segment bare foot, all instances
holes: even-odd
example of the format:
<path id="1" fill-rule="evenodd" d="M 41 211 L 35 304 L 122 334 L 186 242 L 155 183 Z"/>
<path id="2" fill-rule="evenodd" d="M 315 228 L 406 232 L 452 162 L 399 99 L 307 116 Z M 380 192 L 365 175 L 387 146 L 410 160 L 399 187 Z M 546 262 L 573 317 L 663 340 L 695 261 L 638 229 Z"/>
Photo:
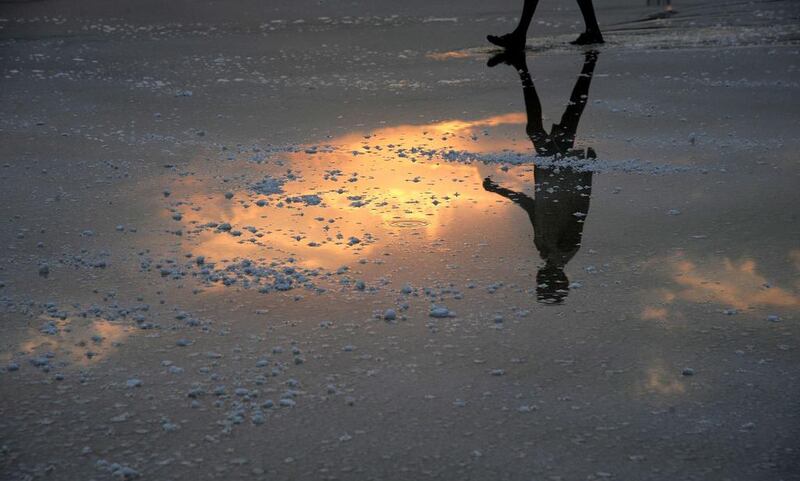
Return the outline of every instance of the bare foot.
<path id="1" fill-rule="evenodd" d="M 587 31 L 580 34 L 578 38 L 570 43 L 574 45 L 583 45 L 600 44 L 605 43 L 601 33 L 599 31 L 593 32 Z"/>
<path id="2" fill-rule="evenodd" d="M 520 51 L 525 49 L 525 37 L 511 33 L 500 36 L 487 35 L 487 39 L 490 43 L 511 51 Z"/>

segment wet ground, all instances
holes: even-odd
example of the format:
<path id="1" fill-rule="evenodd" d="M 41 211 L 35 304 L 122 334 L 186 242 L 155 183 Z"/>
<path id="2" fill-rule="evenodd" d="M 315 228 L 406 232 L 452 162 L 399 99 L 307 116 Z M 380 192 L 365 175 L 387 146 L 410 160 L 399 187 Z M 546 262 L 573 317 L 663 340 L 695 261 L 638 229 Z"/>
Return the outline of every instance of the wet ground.
<path id="1" fill-rule="evenodd" d="M 519 5 L 470 2 L 455 8 L 433 2 L 297 2 L 282 6 L 242 0 L 235 6 L 184 1 L 161 4 L 5 2 L 0 10 L 0 138 L 2 197 L 0 288 L 0 479 L 459 479 L 800 480 L 799 342 L 800 236 L 797 211 L 800 12 L 794 2 L 674 2 L 672 14 L 656 2 L 620 0 L 597 6 L 608 44 L 594 50 L 567 45 L 581 28 L 576 6 L 543 1 L 532 28 L 525 57 L 497 57 L 482 36 L 512 28 Z"/>

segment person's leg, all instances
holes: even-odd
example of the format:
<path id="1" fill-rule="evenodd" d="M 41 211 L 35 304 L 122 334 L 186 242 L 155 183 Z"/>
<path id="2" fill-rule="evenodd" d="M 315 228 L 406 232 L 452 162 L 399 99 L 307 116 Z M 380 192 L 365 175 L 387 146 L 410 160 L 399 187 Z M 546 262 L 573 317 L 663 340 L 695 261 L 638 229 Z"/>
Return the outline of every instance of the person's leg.
<path id="1" fill-rule="evenodd" d="M 538 4 L 538 0 L 525 0 L 524 2 L 523 11 L 518 25 L 512 34 L 525 38 L 530 24 L 534 15 L 536 8 Z"/>
<path id="2" fill-rule="evenodd" d="M 585 23 L 586 29 L 572 44 L 583 45 L 602 43 L 604 42 L 597 20 L 593 5 L 591 0 L 577 0 L 580 9 Z"/>
<path id="3" fill-rule="evenodd" d="M 535 12 L 539 0 L 525 0 L 521 17 L 518 26 L 511 33 L 500 36 L 488 35 L 487 40 L 494 44 L 509 50 L 523 50 L 525 47 L 525 42 L 528 29 Z"/>

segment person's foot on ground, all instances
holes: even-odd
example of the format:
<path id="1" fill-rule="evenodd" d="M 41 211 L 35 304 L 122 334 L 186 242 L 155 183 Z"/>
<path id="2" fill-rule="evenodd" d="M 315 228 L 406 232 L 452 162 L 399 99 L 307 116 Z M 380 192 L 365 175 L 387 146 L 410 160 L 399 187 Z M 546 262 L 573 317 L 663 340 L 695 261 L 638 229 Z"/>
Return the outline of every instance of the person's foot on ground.
<path id="1" fill-rule="evenodd" d="M 580 34 L 577 39 L 569 43 L 576 45 L 585 45 L 600 44 L 605 43 L 601 33 L 599 31 L 595 32 L 586 31 L 586 32 Z"/>
<path id="2" fill-rule="evenodd" d="M 487 35 L 487 40 L 491 43 L 510 51 L 520 51 L 525 49 L 525 36 L 517 35 L 513 33 L 509 33 L 501 36 Z"/>

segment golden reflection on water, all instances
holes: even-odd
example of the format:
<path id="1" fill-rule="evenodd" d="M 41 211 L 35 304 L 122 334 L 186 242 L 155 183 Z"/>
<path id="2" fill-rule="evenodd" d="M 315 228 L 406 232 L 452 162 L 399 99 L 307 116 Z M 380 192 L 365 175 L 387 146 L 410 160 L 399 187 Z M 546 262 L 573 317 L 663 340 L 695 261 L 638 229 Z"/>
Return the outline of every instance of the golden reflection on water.
<path id="1" fill-rule="evenodd" d="M 676 395 L 683 394 L 686 389 L 683 381 L 673 372 L 665 368 L 662 362 L 656 362 L 653 366 L 647 369 L 645 382 L 643 387 L 646 392 L 652 392 L 663 395 Z"/>
<path id="2" fill-rule="evenodd" d="M 103 359 L 110 355 L 115 344 L 122 342 L 131 334 L 134 328 L 116 323 L 103 319 L 88 320 L 83 318 L 54 319 L 42 317 L 42 322 L 49 322 L 57 328 L 57 334 L 48 334 L 36 329 L 30 329 L 25 340 L 20 343 L 17 351 L 35 355 L 40 355 L 46 352 L 51 352 L 57 355 L 56 359 L 68 358 L 72 364 L 83 366 Z"/>
<path id="3" fill-rule="evenodd" d="M 645 305 L 640 314 L 642 320 L 668 321 L 672 324 L 680 321 L 686 316 L 679 312 L 681 302 L 698 304 L 713 303 L 724 309 L 732 309 L 743 311 L 751 309 L 794 310 L 800 309 L 800 297 L 797 293 L 797 285 L 786 288 L 777 285 L 759 273 L 758 264 L 753 258 L 743 258 L 737 261 L 727 258 L 705 262 L 701 265 L 683 256 L 679 256 L 670 260 L 671 277 L 674 287 L 664 287 L 651 292 L 652 304 Z M 790 251 L 788 258 L 793 261 L 797 256 L 796 251 Z M 795 269 L 800 271 L 800 266 L 795 265 Z"/>
<path id="4" fill-rule="evenodd" d="M 430 59 L 442 61 L 443 60 L 459 59 L 468 58 L 474 56 L 475 54 L 474 52 L 467 50 L 452 50 L 454 51 L 436 52 L 432 52 L 427 55 Z"/>
<path id="5" fill-rule="evenodd" d="M 800 249 L 795 249 L 790 252 L 789 257 L 792 262 L 793 262 L 795 270 L 800 274 Z M 800 278 L 798 278 L 795 283 L 796 288 L 800 288 Z"/>
<path id="6" fill-rule="evenodd" d="M 757 272 L 756 262 L 752 259 L 744 259 L 737 262 L 725 258 L 716 265 L 701 267 L 688 260 L 676 260 L 673 267 L 675 271 L 673 280 L 685 289 L 676 292 L 679 298 L 692 302 L 712 302 L 742 310 L 752 307 L 764 307 L 795 308 L 800 307 L 800 298 L 794 293 L 780 287 L 771 285 L 768 280 Z"/>
<path id="7" fill-rule="evenodd" d="M 506 203 L 498 203 L 498 196 L 481 188 L 484 177 L 502 169 L 477 163 L 437 162 L 419 150 L 451 150 L 481 153 L 508 151 L 530 153 L 531 145 L 524 133 L 525 114 L 511 113 L 472 121 L 452 120 L 428 124 L 391 126 L 368 133 L 352 132 L 330 140 L 326 149 L 310 149 L 280 154 L 282 165 L 248 166 L 251 181 L 240 185 L 229 201 L 220 195 L 218 178 L 186 178 L 180 186 L 180 205 L 165 213 L 171 216 L 179 212 L 197 254 L 216 260 L 242 258 L 265 260 L 292 256 L 304 267 L 336 267 L 396 244 L 398 239 L 409 249 L 418 244 L 447 236 L 458 208 L 460 221 L 464 215 L 480 229 L 480 213 L 490 206 L 507 207 Z M 298 177 L 283 184 L 283 194 L 261 195 L 250 187 L 267 173 L 273 177 L 283 176 L 289 168 Z M 522 190 L 533 185 L 532 166 L 507 168 L 501 172 L 505 185 Z M 287 202 L 286 199 L 306 195 L 320 196 L 320 205 L 306 205 L 302 202 Z M 232 224 L 230 233 L 201 227 L 210 222 Z M 502 135 L 502 129 L 508 129 L 513 135 Z M 259 200 L 269 202 L 263 206 L 256 204 Z"/>

